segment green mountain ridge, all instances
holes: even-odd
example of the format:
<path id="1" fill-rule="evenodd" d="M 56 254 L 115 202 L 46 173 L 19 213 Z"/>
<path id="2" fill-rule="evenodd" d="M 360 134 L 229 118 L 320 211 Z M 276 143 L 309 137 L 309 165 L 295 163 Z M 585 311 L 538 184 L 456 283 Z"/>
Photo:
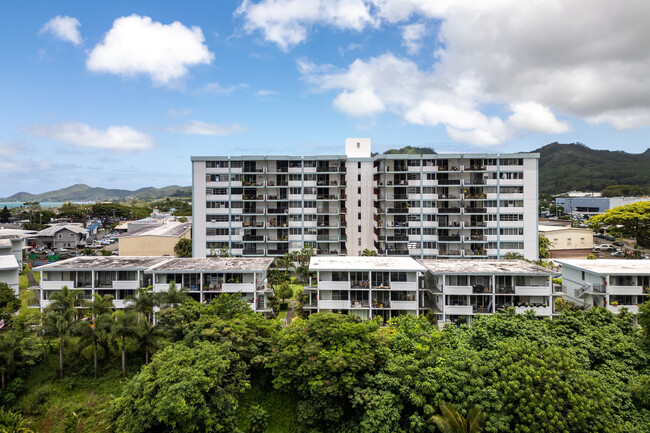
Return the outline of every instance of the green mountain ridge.
<path id="1" fill-rule="evenodd" d="M 26 192 L 19 192 L 6 198 L 0 200 L 10 202 L 20 202 L 35 201 L 44 202 L 89 201 L 103 201 L 120 200 L 128 198 L 141 199 L 158 199 L 168 197 L 191 197 L 191 186 L 186 187 L 175 185 L 166 186 L 161 188 L 149 187 L 145 187 L 134 190 L 116 189 L 110 189 L 98 187 L 91 187 L 85 184 L 77 184 L 68 187 L 39 194 L 34 194 Z"/>
<path id="2" fill-rule="evenodd" d="M 539 168 L 539 177 L 540 193 L 557 194 L 574 190 L 582 191 L 599 192 L 610 186 L 617 185 L 633 185 L 648 189 L 650 185 L 650 148 L 639 154 L 628 153 L 623 151 L 600 150 L 592 149 L 580 143 L 563 144 L 555 142 L 544 146 L 534 151 L 540 153 Z"/>

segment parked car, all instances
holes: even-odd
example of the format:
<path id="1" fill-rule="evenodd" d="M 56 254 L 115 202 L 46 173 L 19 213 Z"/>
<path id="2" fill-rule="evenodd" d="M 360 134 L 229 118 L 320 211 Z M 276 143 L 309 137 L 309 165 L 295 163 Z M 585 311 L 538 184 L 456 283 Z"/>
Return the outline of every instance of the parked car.
<path id="1" fill-rule="evenodd" d="M 618 251 L 612 252 L 611 255 L 615 257 L 625 257 L 626 253 L 620 250 Z"/>
<path id="2" fill-rule="evenodd" d="M 622 242 L 616 241 L 617 242 L 613 242 L 613 245 L 621 247 L 625 246 L 624 245 Z"/>
<path id="3" fill-rule="evenodd" d="M 609 241 L 615 241 L 616 239 L 615 237 L 610 235 L 607 235 L 603 238 Z"/>
<path id="4" fill-rule="evenodd" d="M 607 251 L 616 250 L 614 249 L 616 248 L 609 244 L 600 244 L 593 248 L 597 251 Z"/>

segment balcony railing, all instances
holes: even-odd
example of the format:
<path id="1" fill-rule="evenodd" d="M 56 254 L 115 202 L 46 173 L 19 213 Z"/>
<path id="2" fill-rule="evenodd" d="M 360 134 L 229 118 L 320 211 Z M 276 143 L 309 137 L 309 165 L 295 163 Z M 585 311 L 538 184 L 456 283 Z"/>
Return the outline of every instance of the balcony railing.
<path id="1" fill-rule="evenodd" d="M 466 213 L 486 213 L 487 211 L 487 209 L 483 208 L 465 208 L 464 211 Z"/>
<path id="2" fill-rule="evenodd" d="M 460 235 L 439 235 L 438 237 L 439 241 L 454 241 L 459 242 L 460 240 Z"/>
<path id="3" fill-rule="evenodd" d="M 460 208 L 438 208 L 438 213 L 460 213 Z"/>

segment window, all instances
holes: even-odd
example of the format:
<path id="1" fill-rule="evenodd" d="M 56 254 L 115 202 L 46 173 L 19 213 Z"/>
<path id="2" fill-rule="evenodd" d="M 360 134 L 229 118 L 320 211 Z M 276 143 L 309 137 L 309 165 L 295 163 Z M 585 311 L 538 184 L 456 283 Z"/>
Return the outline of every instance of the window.
<path id="1" fill-rule="evenodd" d="M 361 187 L 358 187 L 357 190 L 357 191 L 360 196 L 361 192 Z"/>
<path id="2" fill-rule="evenodd" d="M 360 169 L 361 169 L 361 162 L 358 162 L 357 164 L 357 168 Z M 357 143 L 357 146 L 359 146 L 359 143 Z"/>
<path id="3" fill-rule="evenodd" d="M 361 246 L 361 238 L 358 238 L 358 246 Z"/>
<path id="4" fill-rule="evenodd" d="M 361 207 L 361 200 L 358 200 L 358 207 Z"/>
<path id="5" fill-rule="evenodd" d="M 358 215 L 358 219 L 361 220 L 361 214 L 359 211 Z"/>
<path id="6" fill-rule="evenodd" d="M 63 235 L 64 234 L 61 233 L 57 234 L 57 239 L 63 239 Z"/>
<path id="7" fill-rule="evenodd" d="M 361 233 L 361 225 L 359 225 L 358 228 L 358 232 Z"/>
<path id="8" fill-rule="evenodd" d="M 358 182 L 361 182 L 361 174 L 358 174 L 357 178 Z"/>

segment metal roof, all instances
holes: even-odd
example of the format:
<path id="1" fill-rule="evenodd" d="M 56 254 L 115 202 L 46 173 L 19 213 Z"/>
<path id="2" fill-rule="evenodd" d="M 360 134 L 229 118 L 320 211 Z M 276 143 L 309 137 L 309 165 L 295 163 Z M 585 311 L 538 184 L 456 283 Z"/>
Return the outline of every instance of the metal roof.
<path id="1" fill-rule="evenodd" d="M 265 270 L 271 265 L 273 258 L 181 258 L 162 256 L 81 256 L 47 264 L 33 269 L 37 271 L 46 271 L 50 270 L 63 271 L 116 270 L 140 270 L 151 273 L 194 272 L 212 271 L 217 272 L 261 272 Z"/>
<path id="2" fill-rule="evenodd" d="M 152 256 L 81 256 L 51 263 L 34 268 L 35 271 L 61 270 L 145 270 L 158 263 L 171 259 L 170 257 Z"/>
<path id="3" fill-rule="evenodd" d="M 58 232 L 64 229 L 77 233 L 83 234 L 87 233 L 87 229 L 80 226 L 67 224 L 65 225 L 57 225 L 51 226 L 38 232 L 36 236 L 53 236 Z"/>
<path id="4" fill-rule="evenodd" d="M 450 260 L 444 259 L 440 260 L 432 259 L 417 260 L 428 269 L 431 273 L 448 275 L 451 274 L 466 275 L 470 274 L 483 275 L 501 274 L 512 275 L 559 275 L 559 273 L 540 266 L 533 263 L 521 260 Z"/>
<path id="5" fill-rule="evenodd" d="M 311 258 L 309 269 L 312 271 L 403 271 L 422 272 L 427 270 L 423 266 L 413 259 L 409 257 L 377 256 L 358 256 L 322 257 L 316 256 Z"/>
<path id="6" fill-rule="evenodd" d="M 153 273 L 184 272 L 197 272 L 212 271 L 216 272 L 220 271 L 225 272 L 261 272 L 266 270 L 273 262 L 273 258 L 261 258 L 173 258 L 153 266 L 148 271 Z"/>
<path id="7" fill-rule="evenodd" d="M 561 265 L 579 269 L 605 276 L 608 275 L 650 275 L 650 260 L 637 260 L 615 259 L 598 259 L 594 260 L 580 259 L 558 259 L 554 260 Z"/>
<path id="8" fill-rule="evenodd" d="M 17 261 L 14 255 L 0 255 L 0 270 L 15 270 L 19 269 L 19 266 Z"/>

